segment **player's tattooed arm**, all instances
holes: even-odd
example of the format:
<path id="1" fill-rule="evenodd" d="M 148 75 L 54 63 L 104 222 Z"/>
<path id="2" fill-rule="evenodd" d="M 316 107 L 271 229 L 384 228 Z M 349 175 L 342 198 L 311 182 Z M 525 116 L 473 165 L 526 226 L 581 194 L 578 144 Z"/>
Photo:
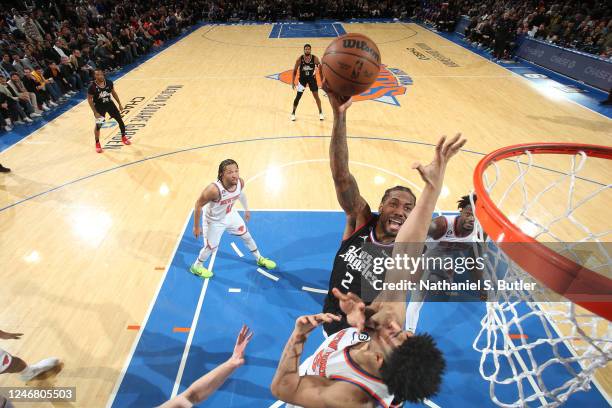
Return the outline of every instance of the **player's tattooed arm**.
<path id="1" fill-rule="evenodd" d="M 360 193 L 356 179 L 350 172 L 349 167 L 349 155 L 346 132 L 346 111 L 351 103 L 349 98 L 338 96 L 334 94 L 323 83 L 334 112 L 334 118 L 331 141 L 329 151 L 331 172 L 339 204 L 347 215 L 347 228 L 345 232 L 345 238 L 353 234 L 355 226 L 365 223 L 371 216 L 371 211 L 369 206 Z"/>
<path id="2" fill-rule="evenodd" d="M 216 201 L 220 199 L 220 194 L 219 190 L 215 184 L 211 182 L 202 192 L 196 201 L 194 211 L 194 221 L 193 232 L 195 237 L 198 238 L 201 234 L 202 223 L 201 219 L 202 215 L 202 207 L 208 203 L 212 201 Z"/>

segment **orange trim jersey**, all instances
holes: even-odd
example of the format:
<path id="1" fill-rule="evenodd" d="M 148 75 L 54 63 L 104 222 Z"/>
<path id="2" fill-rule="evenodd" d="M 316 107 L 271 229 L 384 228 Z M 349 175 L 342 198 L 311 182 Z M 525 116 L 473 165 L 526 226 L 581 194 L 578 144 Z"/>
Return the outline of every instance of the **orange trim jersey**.
<path id="1" fill-rule="evenodd" d="M 311 356 L 306 359 L 300 366 L 300 376 L 315 375 L 328 378 L 335 381 L 343 381 L 353 384 L 369 395 L 381 408 L 392 408 L 393 395 L 390 395 L 386 385 L 378 378 L 369 374 L 363 370 L 351 359 L 349 351 L 350 347 L 370 340 L 369 335 L 351 327 L 340 331 L 328 337 Z M 300 408 L 287 403 L 287 408 Z"/>
<path id="2" fill-rule="evenodd" d="M 206 208 L 205 215 L 207 221 L 221 221 L 225 216 L 231 212 L 234 205 L 241 195 L 243 186 L 241 181 L 239 181 L 234 191 L 227 190 L 220 181 L 216 181 L 213 183 L 218 188 L 220 197 L 218 201 L 213 201 L 208 203 Z"/>

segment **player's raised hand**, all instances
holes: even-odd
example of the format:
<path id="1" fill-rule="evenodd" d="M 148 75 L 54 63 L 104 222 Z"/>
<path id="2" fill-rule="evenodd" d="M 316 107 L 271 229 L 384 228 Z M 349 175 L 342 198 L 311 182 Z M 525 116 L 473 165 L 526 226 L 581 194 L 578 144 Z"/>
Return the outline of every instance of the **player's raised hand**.
<path id="1" fill-rule="evenodd" d="M 349 325 L 356 328 L 361 331 L 363 331 L 365 327 L 365 302 L 355 294 L 350 292 L 346 294 L 342 293 L 339 289 L 333 287 L 332 293 L 339 301 L 340 309 L 346 314 Z"/>
<path id="2" fill-rule="evenodd" d="M 461 137 L 461 133 L 457 133 L 453 138 L 447 141 L 446 136 L 440 138 L 436 146 L 434 157 L 431 163 L 425 166 L 418 162 L 413 164 L 412 168 L 418 171 L 423 181 L 435 188 L 441 188 L 443 182 L 445 169 L 451 157 L 455 155 L 465 144 L 467 140 Z"/>
<path id="3" fill-rule="evenodd" d="M 15 333 L 5 332 L 1 330 L 0 331 L 0 339 L 6 340 L 11 339 L 20 339 L 23 334 L 21 333 Z"/>
<path id="4" fill-rule="evenodd" d="M 301 316 L 297 318 L 295 323 L 294 334 L 302 335 L 303 336 L 307 335 L 318 326 L 323 323 L 330 323 L 333 321 L 340 321 L 341 317 L 330 313 L 319 313 L 321 314 L 309 315 Z"/>
<path id="5" fill-rule="evenodd" d="M 332 109 L 336 113 L 344 113 L 351 106 L 352 102 L 352 98 L 349 96 L 344 96 L 336 94 L 329 88 L 327 81 L 324 78 L 322 84 L 322 89 L 326 92 Z"/>
<path id="6" fill-rule="evenodd" d="M 237 368 L 245 363 L 244 354 L 246 347 L 253 336 L 253 332 L 245 325 L 243 325 L 238 335 L 232 355 L 228 361 Z"/>

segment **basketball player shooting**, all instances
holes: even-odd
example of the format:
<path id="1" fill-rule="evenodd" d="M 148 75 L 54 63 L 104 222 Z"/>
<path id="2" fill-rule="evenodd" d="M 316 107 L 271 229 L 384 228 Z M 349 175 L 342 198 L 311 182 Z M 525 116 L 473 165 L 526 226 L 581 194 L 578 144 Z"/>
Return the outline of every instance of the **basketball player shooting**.
<path id="1" fill-rule="evenodd" d="M 315 73 L 320 67 L 320 59 L 311 53 L 311 46 L 307 44 L 303 48 L 304 53 L 297 58 L 292 74 L 292 89 L 295 89 L 296 84 L 295 77 L 299 69 L 299 82 L 297 86 L 297 93 L 293 103 L 293 108 L 291 116 L 291 120 L 295 122 L 296 118 L 295 113 L 300 100 L 307 86 L 310 88 L 317 105 L 319 112 L 319 119 L 324 121 L 324 116 L 322 112 L 321 102 L 318 93 L 318 86 Z"/>
<path id="2" fill-rule="evenodd" d="M 346 215 L 346 220 L 341 245 L 335 257 L 329 283 L 329 291 L 324 302 L 323 313 L 341 314 L 342 320 L 325 322 L 324 329 L 326 333 L 334 333 L 348 326 L 346 318 L 340 309 L 338 301 L 332 294 L 332 288 L 338 288 L 342 293 L 352 292 L 362 297 L 362 282 L 373 276 L 372 272 L 363 268 L 371 262 L 364 262 L 365 258 L 371 256 L 364 248 L 377 247 L 381 253 L 390 253 L 399 230 L 415 206 L 416 196 L 408 187 L 396 186 L 386 190 L 378 207 L 378 214 L 373 213 L 369 205 L 361 195 L 355 177 L 350 173 L 347 137 L 346 115 L 352 101 L 348 98 L 340 96 L 331 91 L 324 80 L 324 88 L 328 95 L 334 116 L 331 141 L 329 151 L 331 171 L 338 201 Z M 370 284 L 372 299 L 377 291 Z"/>
<path id="3" fill-rule="evenodd" d="M 132 144 L 126 136 L 126 129 L 120 113 L 123 108 L 118 96 L 114 88 L 113 81 L 106 79 L 103 70 L 97 68 L 94 73 L 94 80 L 88 88 L 88 102 L 94 114 L 95 120 L 95 125 L 94 132 L 96 153 L 102 153 L 103 151 L 99 139 L 100 133 L 100 129 L 105 120 L 106 112 L 112 118 L 116 120 L 119 126 L 121 132 L 123 144 L 128 145 Z M 111 95 L 117 102 L 119 108 L 112 102 Z"/>
<path id="4" fill-rule="evenodd" d="M 196 238 L 202 235 L 204 236 L 204 245 L 196 260 L 190 268 L 191 273 L 204 278 L 211 278 L 214 273 L 202 265 L 218 247 L 223 231 L 228 230 L 232 234 L 240 237 L 253 255 L 258 265 L 270 270 L 276 267 L 276 262 L 262 256 L 243 219 L 234 208 L 235 201 L 239 200 L 244 208 L 246 221 L 250 221 L 250 213 L 246 196 L 243 190 L 245 182 L 239 176 L 239 170 L 237 162 L 231 159 L 226 159 L 220 163 L 218 171 L 218 179 L 204 189 L 195 203 L 193 232 Z M 207 205 L 204 218 L 202 221 L 202 208 Z"/>
<path id="5" fill-rule="evenodd" d="M 443 356 L 430 335 L 426 334 L 415 335 L 402 329 L 405 323 L 405 304 L 408 293 L 406 286 L 396 285 L 411 276 L 404 269 L 390 268 L 386 273 L 383 288 L 395 283 L 398 290 L 383 290 L 368 308 L 355 294 L 343 294 L 337 289 L 332 290 L 352 327 L 340 330 L 327 338 L 312 355 L 300 365 L 299 361 L 307 338 L 318 325 L 341 320 L 338 315 L 327 313 L 299 317 L 284 350 L 271 386 L 272 393 L 281 400 L 293 405 L 312 408 L 391 407 L 393 402 L 407 401 L 417 403 L 436 394 L 439 390 L 445 363 Z M 458 135 L 448 141 L 443 136 L 437 144 L 434 160 L 426 166 L 417 163 L 413 165 L 425 183 L 421 199 L 412 210 L 396 235 L 392 257 L 417 257 L 421 255 L 423 242 L 426 238 L 433 211 L 442 187 L 446 166 L 449 160 L 466 143 Z"/>

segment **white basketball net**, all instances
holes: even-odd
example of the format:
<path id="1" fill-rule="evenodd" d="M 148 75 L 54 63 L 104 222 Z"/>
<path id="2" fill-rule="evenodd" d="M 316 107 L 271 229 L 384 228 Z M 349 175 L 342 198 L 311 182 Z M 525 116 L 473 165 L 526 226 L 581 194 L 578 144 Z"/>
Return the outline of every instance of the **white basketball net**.
<path id="1" fill-rule="evenodd" d="M 595 370 L 606 365 L 612 358 L 612 325 L 606 320 L 568 301 L 542 301 L 553 299 L 553 294 L 542 289 L 532 292 L 519 290 L 500 293 L 497 301 L 487 302 L 486 314 L 481 322 L 481 328 L 472 347 L 481 354 L 480 369 L 481 376 L 490 383 L 490 397 L 495 404 L 504 407 L 546 406 L 555 407 L 564 403 L 573 393 L 590 389 Z M 526 233 L 542 242 L 554 242 L 557 251 L 578 263 L 585 254 L 575 253 L 576 243 L 590 242 L 600 253 L 588 259 L 588 268 L 608 276 L 612 262 L 603 244 L 612 232 L 609 223 L 609 216 L 601 215 L 602 230 L 594 231 L 581 222 L 581 217 L 595 201 L 606 203 L 600 210 L 612 203 L 610 184 L 604 185 L 587 180 L 586 161 L 609 165 L 607 160 L 592 158 L 581 152 L 577 155 L 535 155 L 525 151 L 524 155 L 494 163 L 485 171 L 483 180 L 489 195 L 503 213 Z M 484 279 L 512 281 L 534 282 L 533 278 L 505 254 L 487 237 L 487 243 L 483 250 L 487 268 Z M 558 159 L 557 165 L 568 161 L 569 170 L 551 172 L 537 165 L 534 161 L 549 160 Z M 573 232 L 573 243 L 566 243 L 557 231 L 562 224 Z M 535 326 L 542 335 L 533 337 Z M 482 227 L 477 221 L 475 226 L 482 235 Z M 560 205 L 555 209 L 551 199 Z"/>

